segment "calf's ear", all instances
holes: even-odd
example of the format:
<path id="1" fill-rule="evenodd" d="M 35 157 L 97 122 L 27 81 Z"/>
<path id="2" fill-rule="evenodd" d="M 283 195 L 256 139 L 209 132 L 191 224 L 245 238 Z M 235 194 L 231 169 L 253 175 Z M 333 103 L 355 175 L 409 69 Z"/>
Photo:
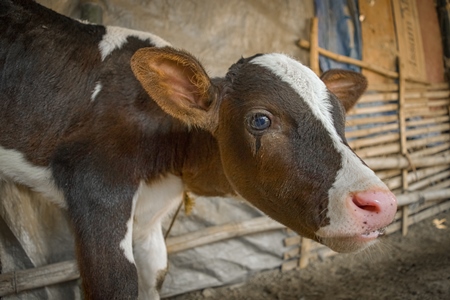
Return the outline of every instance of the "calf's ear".
<path id="1" fill-rule="evenodd" d="M 330 91 L 337 96 L 338 99 L 340 100 L 346 111 L 348 111 L 354 106 L 361 95 L 363 94 L 367 87 L 367 80 L 364 76 L 359 73 L 353 71 L 332 69 L 323 73 L 321 77 L 320 77 Z"/>
<path id="2" fill-rule="evenodd" d="M 216 89 L 211 83 L 210 79 L 201 65 L 194 57 L 186 52 L 169 47 L 161 48 L 143 48 L 138 50 L 131 59 L 131 67 L 134 74 L 143 87 L 150 96 L 165 112 L 189 125 L 199 126 L 206 129 L 213 130 L 217 122 L 217 117 L 214 115 L 216 110 L 215 104 L 217 97 Z"/>

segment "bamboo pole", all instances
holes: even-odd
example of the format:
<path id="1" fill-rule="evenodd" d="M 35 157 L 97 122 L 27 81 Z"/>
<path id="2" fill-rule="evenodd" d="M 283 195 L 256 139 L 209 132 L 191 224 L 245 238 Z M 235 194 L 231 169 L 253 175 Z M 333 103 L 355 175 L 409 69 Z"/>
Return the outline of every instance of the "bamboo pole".
<path id="1" fill-rule="evenodd" d="M 410 157 L 413 158 L 428 156 L 436 155 L 438 153 L 446 150 L 450 148 L 450 142 L 445 142 L 436 146 L 428 147 L 422 150 L 416 151 L 410 154 Z"/>
<path id="2" fill-rule="evenodd" d="M 372 71 L 390 78 L 394 78 L 395 79 L 399 78 L 399 74 L 396 72 L 384 69 L 373 64 L 368 63 L 360 60 L 351 58 L 343 55 L 337 54 L 333 52 L 319 47 L 318 50 L 319 54 L 323 55 L 332 59 L 336 61 L 341 62 L 352 64 Z M 405 78 L 409 81 L 420 83 L 425 85 L 429 85 L 429 82 L 408 76 Z M 302 39 L 298 43 L 299 47 L 306 49 L 310 49 L 310 42 Z"/>
<path id="3" fill-rule="evenodd" d="M 369 146 L 374 145 L 378 145 L 383 143 L 387 143 L 391 142 L 398 141 L 399 137 L 399 133 L 391 133 L 387 134 L 381 135 L 375 137 L 371 137 L 360 139 L 349 141 L 348 144 L 353 148 L 357 148 Z"/>
<path id="4" fill-rule="evenodd" d="M 433 133 L 439 133 L 444 132 L 450 130 L 450 124 L 448 123 L 444 123 L 446 124 L 440 124 L 432 125 L 425 127 L 409 130 L 407 133 L 407 137 L 415 136 L 419 135 L 423 135 Z"/>
<path id="5" fill-rule="evenodd" d="M 376 173 L 379 178 L 383 180 L 386 179 L 392 178 L 400 175 L 400 170 L 385 170 L 383 171 L 379 171 Z"/>
<path id="6" fill-rule="evenodd" d="M 363 103 L 382 102 L 394 101 L 398 100 L 398 91 L 394 91 L 396 92 L 392 92 L 386 93 L 388 92 L 382 93 L 366 93 L 362 95 L 358 101 L 358 103 Z"/>
<path id="7" fill-rule="evenodd" d="M 361 158 L 368 159 L 371 157 L 378 157 L 384 155 L 388 155 L 397 154 L 400 150 L 400 146 L 398 142 L 387 144 L 386 144 L 378 146 L 373 146 L 360 149 L 356 149 L 356 151 L 355 151 Z M 385 157 L 381 157 L 383 158 L 377 158 L 380 159 L 385 159 Z"/>
<path id="8" fill-rule="evenodd" d="M 445 104 L 449 102 L 450 90 L 440 91 L 417 91 L 405 90 L 405 99 L 410 100 L 427 99 L 442 99 L 440 104 Z M 396 91 L 387 92 L 379 93 L 365 93 L 358 101 L 358 103 L 366 103 L 382 101 L 394 101 L 398 100 L 398 90 Z M 435 100 L 432 101 L 433 104 Z"/>
<path id="9" fill-rule="evenodd" d="M 428 109 L 427 110 L 421 109 L 410 109 L 406 111 L 406 116 L 409 117 L 433 117 L 445 115 L 448 115 L 448 109 L 444 107 L 437 107 L 432 110 Z"/>
<path id="10" fill-rule="evenodd" d="M 384 182 L 391 191 L 395 189 L 400 188 L 402 185 L 402 172 L 400 171 L 398 175 L 398 176 L 393 177 L 387 180 L 384 180 Z"/>
<path id="11" fill-rule="evenodd" d="M 444 171 L 446 172 L 441 172 L 429 177 L 418 181 L 413 184 L 410 185 L 409 188 L 410 191 L 415 191 L 425 187 L 429 186 L 434 183 L 438 182 L 446 178 L 449 178 L 450 176 L 450 171 Z"/>
<path id="12" fill-rule="evenodd" d="M 352 131 L 346 132 L 345 136 L 348 138 L 364 137 L 370 135 L 377 134 L 389 131 L 392 131 L 398 128 L 398 125 L 394 123 L 395 124 L 383 124 L 380 126 L 375 126 L 367 129 L 363 129 Z"/>
<path id="13" fill-rule="evenodd" d="M 434 191 L 449 188 L 450 186 L 450 178 L 448 179 L 447 179 L 435 184 L 427 189 L 428 190 L 432 190 Z"/>
<path id="14" fill-rule="evenodd" d="M 371 64 L 369 64 L 360 60 L 355 59 L 345 56 L 334 53 L 333 52 L 319 47 L 318 50 L 319 54 L 323 55 L 337 61 L 341 62 L 348 63 L 364 68 L 375 72 L 391 78 L 398 78 L 398 73 L 396 72 L 390 71 Z M 303 40 L 299 40 L 298 44 L 301 48 L 310 49 L 311 45 L 309 41 Z"/>
<path id="15" fill-rule="evenodd" d="M 319 18 L 316 17 L 312 18 L 311 26 L 310 39 L 310 68 L 317 74 L 315 75 L 320 75 L 319 56 L 319 52 L 318 31 L 318 19 Z"/>
<path id="16" fill-rule="evenodd" d="M 450 140 L 450 134 L 445 134 L 441 133 L 440 135 L 431 136 L 427 136 L 420 139 L 412 140 L 407 141 L 407 145 L 409 149 L 424 147 L 429 145 L 430 144 L 438 143 L 442 142 L 446 142 Z"/>
<path id="17" fill-rule="evenodd" d="M 414 172 L 410 173 L 408 177 L 408 181 L 413 184 L 413 183 L 418 182 L 423 179 L 428 177 L 442 172 L 450 168 L 450 165 L 442 165 L 444 166 L 439 166 L 429 167 L 423 168 Z"/>
<path id="18" fill-rule="evenodd" d="M 300 269 L 304 269 L 309 263 L 310 255 L 311 240 L 307 238 L 303 237 L 302 238 L 301 248 L 300 252 L 299 267 Z"/>
<path id="19" fill-rule="evenodd" d="M 373 170 L 396 169 L 406 168 L 410 166 L 410 162 L 403 156 L 397 155 L 397 156 L 378 158 L 369 158 L 365 159 L 365 163 Z M 415 157 L 411 159 L 411 163 L 417 168 L 420 167 L 433 166 L 445 164 L 450 164 L 450 152 L 448 151 L 441 155 L 436 155 L 432 157 Z"/>
<path id="20" fill-rule="evenodd" d="M 370 91 L 385 92 L 398 91 L 398 84 L 396 83 L 377 83 L 373 84 L 369 83 L 368 90 Z M 443 90 L 447 90 L 450 88 L 448 83 L 445 82 L 441 83 L 432 83 L 426 86 L 428 91 Z M 407 82 L 405 87 L 409 90 L 413 90 L 417 88 L 418 88 L 422 89 L 423 85 L 423 84 L 411 82 Z"/>
<path id="21" fill-rule="evenodd" d="M 428 101 L 428 105 L 431 109 L 432 108 L 443 106 L 448 106 L 450 103 L 450 99 L 448 98 L 443 100 L 435 99 L 437 100 L 430 99 L 429 103 Z"/>
<path id="22" fill-rule="evenodd" d="M 405 194 L 397 196 L 397 202 L 398 206 L 405 206 L 410 204 L 419 202 L 424 201 L 434 201 L 438 200 L 449 199 L 450 197 L 450 189 L 446 188 L 448 189 L 426 191 L 428 190 L 423 191 L 419 191 L 407 194 Z"/>
<path id="23" fill-rule="evenodd" d="M 223 240 L 250 234 L 272 230 L 283 229 L 285 226 L 267 217 L 263 216 L 263 217 L 256 218 L 246 221 L 229 223 L 222 225 L 210 227 L 194 232 L 179 236 L 168 238 L 166 242 L 167 250 L 169 253 L 173 253 Z"/>
<path id="24" fill-rule="evenodd" d="M 399 105 L 395 104 L 387 104 L 385 105 L 376 106 L 368 107 L 355 107 L 350 110 L 350 114 L 369 114 L 386 112 L 393 111 L 397 111 Z"/>
<path id="25" fill-rule="evenodd" d="M 76 262 L 74 261 L 66 261 L 32 269 L 20 270 L 0 275 L 0 297 L 12 294 L 16 294 L 28 290 L 54 284 L 70 281 L 79 278 L 79 274 Z"/>
<path id="26" fill-rule="evenodd" d="M 399 62 L 399 94 L 398 115 L 399 119 L 400 147 L 401 153 L 404 157 L 408 157 L 408 149 L 406 141 L 407 138 L 406 133 L 406 128 L 405 105 L 406 82 L 405 75 L 405 67 L 403 61 L 403 57 L 399 56 L 398 58 Z M 402 232 L 403 236 L 407 235 L 408 227 L 409 206 L 404 206 L 402 209 Z M 404 193 L 408 191 L 408 168 L 402 168 L 401 172 L 402 192 Z"/>
<path id="27" fill-rule="evenodd" d="M 428 125 L 432 125 L 438 123 L 446 123 L 450 121 L 450 116 L 437 116 L 439 117 L 430 118 L 415 120 L 408 120 L 407 122 L 407 126 L 410 127 L 414 127 Z"/>
<path id="28" fill-rule="evenodd" d="M 378 123 L 382 123 L 397 122 L 397 116 L 395 115 L 381 116 L 371 116 L 355 118 L 357 117 L 353 115 L 349 115 L 348 114 L 346 124 L 347 122 L 347 126 L 365 125 L 367 124 Z"/>

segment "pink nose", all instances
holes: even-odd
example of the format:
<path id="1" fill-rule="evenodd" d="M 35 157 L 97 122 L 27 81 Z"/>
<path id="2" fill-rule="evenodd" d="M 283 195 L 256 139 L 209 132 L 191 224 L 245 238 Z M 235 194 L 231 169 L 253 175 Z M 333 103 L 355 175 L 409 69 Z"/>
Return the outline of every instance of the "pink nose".
<path id="1" fill-rule="evenodd" d="M 366 230 L 374 230 L 382 228 L 388 225 L 393 221 L 397 208 L 397 202 L 394 194 L 389 191 L 373 190 L 364 191 L 356 193 L 351 197 L 352 203 L 351 202 L 354 217 L 361 222 Z"/>

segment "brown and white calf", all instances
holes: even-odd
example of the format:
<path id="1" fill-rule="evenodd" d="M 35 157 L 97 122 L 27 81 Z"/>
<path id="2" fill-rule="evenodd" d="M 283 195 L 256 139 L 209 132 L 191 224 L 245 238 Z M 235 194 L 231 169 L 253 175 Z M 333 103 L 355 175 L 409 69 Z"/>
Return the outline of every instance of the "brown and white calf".
<path id="1" fill-rule="evenodd" d="M 0 0 L 0 179 L 18 182 L 40 192 L 68 210 L 74 230 L 79 265 L 86 299 L 137 299 L 155 299 L 167 265 L 166 251 L 161 229 L 161 220 L 179 204 L 184 190 L 207 196 L 233 195 L 247 200 L 270 216 L 301 234 L 342 252 L 357 251 L 372 245 L 385 226 L 391 222 L 396 211 L 396 200 L 388 189 L 347 145 L 344 135 L 345 112 L 366 89 L 366 81 L 360 74 L 344 71 L 329 71 L 320 80 L 310 69 L 282 54 L 265 54 L 241 59 L 231 67 L 225 77 L 210 79 L 198 61 L 186 52 L 174 49 L 167 42 L 151 34 L 114 27 L 85 24 L 60 15 L 29 0 Z"/>

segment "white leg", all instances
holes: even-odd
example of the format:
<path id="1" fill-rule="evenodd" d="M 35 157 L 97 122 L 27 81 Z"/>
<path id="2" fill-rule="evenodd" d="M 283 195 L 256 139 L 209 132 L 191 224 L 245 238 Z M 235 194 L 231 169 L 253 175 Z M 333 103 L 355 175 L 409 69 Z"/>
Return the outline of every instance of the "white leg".
<path id="1" fill-rule="evenodd" d="M 160 299 L 159 293 L 167 268 L 167 251 L 161 227 L 161 223 L 164 217 L 173 212 L 182 200 L 183 192 L 183 185 L 181 179 L 173 175 L 169 175 L 159 181 L 155 182 L 150 185 L 141 184 L 135 210 L 133 229 L 133 253 L 138 274 L 139 280 L 139 300 L 151 300 Z"/>
<path id="2" fill-rule="evenodd" d="M 159 291 L 163 282 L 167 268 L 167 252 L 161 228 L 161 224 L 157 223 L 147 232 L 148 237 L 141 240 L 137 238 L 134 242 L 134 252 L 135 262 L 138 270 L 139 284 L 139 299 L 142 300 L 159 299 Z"/>

